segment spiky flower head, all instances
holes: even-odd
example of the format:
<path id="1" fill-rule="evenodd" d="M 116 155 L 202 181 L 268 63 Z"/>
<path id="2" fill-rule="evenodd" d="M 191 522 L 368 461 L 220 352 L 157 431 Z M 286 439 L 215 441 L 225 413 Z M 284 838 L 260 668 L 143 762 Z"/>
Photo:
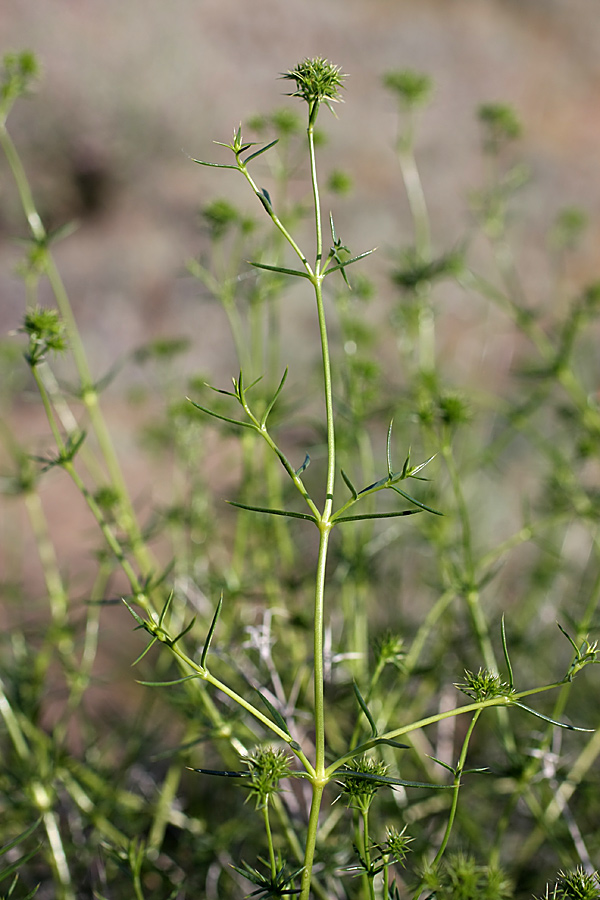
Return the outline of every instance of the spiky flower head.
<path id="1" fill-rule="evenodd" d="M 343 79 L 347 76 L 341 73 L 341 67 L 335 65 L 320 56 L 312 59 L 306 58 L 293 69 L 282 74 L 281 78 L 296 82 L 296 90 L 287 95 L 302 98 L 309 106 L 311 123 L 314 123 L 320 104 L 325 103 L 332 113 L 331 103 L 344 102 L 339 92 L 344 88 Z"/>
<path id="2" fill-rule="evenodd" d="M 582 867 L 566 872 L 558 871 L 557 880 L 553 886 L 547 885 L 545 894 L 541 900 L 600 900 L 600 876 L 598 872 L 587 873 Z"/>
<path id="3" fill-rule="evenodd" d="M 386 839 L 385 843 L 381 848 L 385 853 L 388 858 L 387 863 L 403 864 L 406 857 L 411 850 L 410 845 L 414 839 L 410 835 L 406 834 L 406 826 L 401 831 L 389 826 L 386 830 Z"/>
<path id="4" fill-rule="evenodd" d="M 29 347 L 26 357 L 30 365 L 34 366 L 41 362 L 49 351 L 56 353 L 63 352 L 67 346 L 65 327 L 57 310 L 37 306 L 26 313 L 22 326 L 19 330 L 29 336 Z"/>
<path id="5" fill-rule="evenodd" d="M 403 639 L 398 635 L 388 630 L 378 637 L 374 643 L 374 649 L 376 660 L 378 665 L 392 664 L 398 668 L 402 668 L 402 659 L 405 654 L 403 646 Z"/>
<path id="6" fill-rule="evenodd" d="M 456 687 L 468 696 L 477 701 L 482 701 L 496 698 L 509 696 L 514 693 L 514 689 L 507 682 L 503 682 L 498 674 L 488 669 L 484 669 L 480 668 L 478 672 L 474 673 L 469 670 L 464 671 L 465 682 L 456 684 Z"/>
<path id="7" fill-rule="evenodd" d="M 279 784 L 281 780 L 291 774 L 290 759 L 284 750 L 271 747 L 256 748 L 249 757 L 244 757 L 243 762 L 249 767 L 249 779 L 246 785 L 249 789 L 249 797 L 254 798 L 257 809 L 262 809 L 267 805 L 271 796 L 280 790 Z"/>
<path id="8" fill-rule="evenodd" d="M 385 777 L 387 772 L 387 766 L 382 762 L 365 755 L 348 761 L 346 769 L 357 775 L 344 773 L 343 794 L 347 797 L 348 807 L 354 807 L 364 812 L 368 810 L 377 792 L 382 786 L 382 782 L 377 777 Z"/>

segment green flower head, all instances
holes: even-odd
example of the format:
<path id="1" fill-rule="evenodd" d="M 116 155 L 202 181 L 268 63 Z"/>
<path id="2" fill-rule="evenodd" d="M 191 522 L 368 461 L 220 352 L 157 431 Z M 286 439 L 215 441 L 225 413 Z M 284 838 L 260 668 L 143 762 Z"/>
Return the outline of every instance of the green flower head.
<path id="1" fill-rule="evenodd" d="M 288 96 L 300 97 L 309 105 L 311 122 L 314 122 L 320 104 L 324 102 L 333 113 L 331 102 L 343 102 L 340 92 L 343 87 L 342 79 L 347 76 L 341 73 L 341 68 L 320 57 L 311 59 L 307 58 L 300 63 L 293 69 L 282 74 L 281 78 L 296 82 L 296 90 L 291 92 Z"/>

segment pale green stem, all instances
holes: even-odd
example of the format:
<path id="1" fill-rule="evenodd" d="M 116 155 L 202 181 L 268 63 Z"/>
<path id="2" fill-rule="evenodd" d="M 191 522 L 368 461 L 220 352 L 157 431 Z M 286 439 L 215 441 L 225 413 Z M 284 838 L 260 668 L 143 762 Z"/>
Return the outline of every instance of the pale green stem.
<path id="1" fill-rule="evenodd" d="M 361 811 L 361 815 L 363 828 L 363 853 L 366 865 L 368 870 L 366 874 L 369 896 L 369 900 L 375 900 L 374 875 L 370 870 L 371 866 L 371 862 L 369 828 L 369 824 L 368 819 L 369 813 L 368 809 Z"/>
<path id="2" fill-rule="evenodd" d="M 538 694 L 561 687 L 564 682 L 560 681 L 539 687 L 516 693 L 509 696 L 474 702 L 466 705 L 432 715 L 396 729 L 391 730 L 379 735 L 374 739 L 366 741 L 358 747 L 341 756 L 325 770 L 325 778 L 330 779 L 334 776 L 336 771 L 351 759 L 355 758 L 359 752 L 365 752 L 384 740 L 395 739 L 443 720 L 467 713 L 489 708 L 510 707 L 514 701 L 520 701 L 525 697 Z"/>
<path id="3" fill-rule="evenodd" d="M 433 866 L 437 867 L 446 849 L 455 819 L 462 776 L 471 737 L 476 724 L 481 714 L 482 710 L 477 710 L 472 719 L 463 742 L 462 748 L 458 763 L 455 772 L 451 809 L 442 842 L 433 862 Z"/>
<path id="4" fill-rule="evenodd" d="M 210 673 L 208 669 L 202 667 L 184 653 L 175 643 L 169 642 L 170 649 L 178 659 L 193 671 L 198 677 L 229 697 L 272 732 L 285 742 L 301 761 L 307 773 L 311 777 L 315 775 L 315 770 L 299 747 L 288 734 L 239 694 Z"/>
<path id="5" fill-rule="evenodd" d="M 268 803 L 268 799 L 262 808 L 263 819 L 266 831 L 269 856 L 269 860 L 272 880 L 275 879 L 277 872 L 277 867 L 269 816 Z"/>
<path id="6" fill-rule="evenodd" d="M 316 156 L 314 142 L 314 122 L 311 117 L 307 131 L 308 135 L 311 172 L 311 179 L 313 190 L 316 245 L 315 275 L 321 271 L 322 257 L 322 229 L 320 203 L 316 165 Z"/>
<path id="7" fill-rule="evenodd" d="M 319 816 L 325 782 L 313 782 L 312 799 L 306 839 L 306 846 L 304 860 L 304 867 L 301 880 L 301 892 L 299 896 L 299 900 L 309 900 L 311 887 L 312 873 L 318 828 Z"/>

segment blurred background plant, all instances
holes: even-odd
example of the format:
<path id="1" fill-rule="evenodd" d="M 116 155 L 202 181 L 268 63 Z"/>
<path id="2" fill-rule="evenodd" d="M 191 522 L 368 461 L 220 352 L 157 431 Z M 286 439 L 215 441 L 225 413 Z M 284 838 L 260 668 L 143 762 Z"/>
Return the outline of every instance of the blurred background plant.
<path id="1" fill-rule="evenodd" d="M 184 765 L 234 769 L 261 735 L 230 706 L 193 687 L 136 691 L 125 665 L 140 652 L 121 636 L 130 626 L 118 597 L 152 603 L 173 587 L 170 628 L 177 633 L 197 614 L 191 637 L 201 645 L 221 591 L 225 599 L 213 651 L 239 691 L 255 685 L 282 715 L 302 727 L 312 663 L 305 655 L 314 546 L 307 531 L 283 520 L 226 512 L 220 498 L 278 507 L 289 500 L 275 464 L 253 443 L 206 424 L 183 399 L 215 375 L 192 373 L 186 386 L 180 362 L 196 336 L 159 338 L 131 351 L 101 375 L 91 375 L 54 261 L 48 233 L 20 178 L 9 134 L 2 128 L 3 144 L 32 231 L 21 270 L 27 303 L 18 355 L 13 336 L 4 349 L 6 407 L 36 383 L 54 433 L 28 442 L 25 432 L 4 427 L 5 492 L 22 498 L 38 548 L 45 585 L 32 594 L 18 572 L 38 564 L 31 544 L 7 541 L 2 666 L 3 764 L 1 779 L 4 844 L 41 817 L 44 848 L 28 860 L 13 895 L 64 896 L 182 896 L 232 897 L 251 890 L 242 873 L 227 866 L 264 853 L 251 804 L 241 806 L 238 781 L 186 775 Z M 381 527 L 367 521 L 339 533 L 330 562 L 331 617 L 326 635 L 327 698 L 337 715 L 328 724 L 331 747 L 340 753 L 357 717 L 354 678 L 379 729 L 452 708 L 463 669 L 505 671 L 500 634 L 503 614 L 519 686 L 554 681 L 578 661 L 554 624 L 559 619 L 582 656 L 593 652 L 599 587 L 597 517 L 598 450 L 597 283 L 569 275 L 585 232 L 585 214 L 569 206 L 547 228 L 553 300 L 521 276 L 519 249 L 527 174 L 518 154 L 518 118 L 506 105 L 487 104 L 478 110 L 485 174 L 480 186 L 470 183 L 471 224 L 448 246 L 437 247 L 419 174 L 416 140 L 433 84 L 419 72 L 393 70 L 383 84 L 398 107 L 398 164 L 408 195 L 415 235 L 400 247 L 388 239 L 383 256 L 389 287 L 368 262 L 351 280 L 353 290 L 332 292 L 339 452 L 353 484 L 369 484 L 377 477 L 391 417 L 399 454 L 410 444 L 414 461 L 437 453 L 436 468 L 418 494 L 421 501 L 446 513 Z M 404 897 L 420 883 L 441 896 L 532 896 L 558 869 L 591 872 L 597 865 L 597 737 L 565 732 L 515 712 L 507 717 L 485 715 L 470 746 L 469 767 L 492 771 L 465 779 L 452 838 L 455 853 L 431 876 L 424 862 L 445 829 L 448 793 L 398 787 L 375 797 L 378 820 L 408 828 L 411 852 L 390 891 Z M 249 270 L 247 258 L 281 266 L 283 249 L 257 213 L 226 199 L 207 202 L 200 211 L 207 241 L 187 269 L 221 306 L 248 382 L 265 373 L 253 393 L 259 404 L 272 394 L 287 359 L 286 336 L 297 295 L 278 273 Z M 305 227 L 300 121 L 278 110 L 249 121 L 260 141 L 280 140 L 260 174 L 287 225 Z M 317 418 L 315 369 L 310 359 L 297 362 L 271 420 L 289 457 L 313 460 L 303 477 L 312 488 L 322 462 L 325 437 Z M 452 717 L 410 737 L 414 753 L 383 752 L 385 763 L 406 780 L 447 782 L 467 726 Z M 68 474 L 78 489 L 102 536 L 73 572 L 55 546 L 65 522 L 46 517 L 39 489 L 52 481 L 66 498 Z M 322 836 L 321 890 L 329 897 L 363 896 L 364 880 L 347 876 L 359 862 L 338 824 L 346 812 L 340 802 L 328 808 Z M 121 474 L 114 449 L 120 431 L 106 429 L 97 402 L 120 378 L 127 386 L 127 416 L 140 424 L 135 469 L 154 473 L 152 492 Z M 574 692 L 568 682 L 540 708 L 548 716 L 595 728 L 597 714 L 586 672 Z M 294 827 L 304 816 L 306 795 L 296 781 L 271 799 L 278 819 L 276 843 L 294 851 Z M 452 349 L 471 326 L 494 372 L 475 381 L 451 361 Z M 33 57 L 14 55 L 6 60 L 2 116 L 35 75 Z M 166 656 L 140 662 L 153 681 L 179 677 Z M 330 206 L 352 185 L 333 152 Z M 459 309 L 481 308 L 481 317 L 446 318 L 460 290 Z M 121 672 L 101 648 L 107 640 L 123 647 Z M 405 861 L 377 834 L 381 860 Z M 50 282 L 60 314 L 47 307 Z M 107 686 L 124 685 L 117 697 Z"/>

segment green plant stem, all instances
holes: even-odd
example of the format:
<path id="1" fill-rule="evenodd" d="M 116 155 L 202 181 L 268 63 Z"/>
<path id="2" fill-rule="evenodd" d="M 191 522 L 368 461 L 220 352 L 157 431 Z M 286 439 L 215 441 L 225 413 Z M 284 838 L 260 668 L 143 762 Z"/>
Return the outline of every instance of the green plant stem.
<path id="1" fill-rule="evenodd" d="M 302 763 L 309 777 L 314 777 L 315 770 L 301 749 L 294 743 L 289 734 L 284 731 L 259 710 L 238 693 L 210 673 L 208 669 L 201 666 L 184 653 L 174 641 L 168 641 L 171 650 L 178 659 L 198 677 L 212 686 L 227 696 L 261 723 L 289 746 Z"/>
<path id="2" fill-rule="evenodd" d="M 404 735 L 436 723 L 444 719 L 450 718 L 467 713 L 489 708 L 510 707 L 515 701 L 519 701 L 523 698 L 559 688 L 563 685 L 563 680 L 539 687 L 516 693 L 510 696 L 494 698 L 475 702 L 438 713 L 381 734 L 374 738 L 367 741 L 345 754 L 336 759 L 325 771 L 326 779 L 331 779 L 337 770 L 350 760 L 372 748 L 382 741 L 394 740 Z"/>
<path id="3" fill-rule="evenodd" d="M 369 900 L 376 900 L 375 895 L 374 880 L 375 876 L 371 869 L 370 839 L 369 834 L 369 813 L 368 809 L 361 810 L 363 846 L 363 852 L 367 870 L 366 875 Z"/>
<path id="4" fill-rule="evenodd" d="M 457 810 L 462 774 L 464 769 L 468 748 L 473 731 L 478 720 L 481 714 L 482 710 L 477 710 L 472 719 L 464 739 L 453 783 L 452 802 L 444 835 L 439 849 L 433 861 L 433 866 L 437 867 L 445 851 L 449 841 Z"/>
<path id="5" fill-rule="evenodd" d="M 313 780 L 311 806 L 307 831 L 304 860 L 304 867 L 301 879 L 301 891 L 299 896 L 299 900 L 309 900 L 311 888 L 312 874 L 318 829 L 319 816 L 323 793 L 326 782 Z"/>
<path id="6" fill-rule="evenodd" d="M 460 524 L 465 575 L 464 597 L 478 644 L 487 668 L 498 673 L 499 669 L 489 631 L 488 624 L 481 605 L 481 594 L 477 585 L 470 518 L 463 492 L 459 473 L 449 440 L 444 437 L 440 450 L 449 474 L 458 511 Z M 506 709 L 499 709 L 498 713 L 504 747 L 509 754 L 514 754 L 516 750 L 516 742 Z"/>
<path id="7" fill-rule="evenodd" d="M 269 816 L 268 800 L 266 801 L 262 808 L 263 819 L 266 833 L 270 867 L 272 880 L 274 881 L 277 873 L 277 865 Z"/>

